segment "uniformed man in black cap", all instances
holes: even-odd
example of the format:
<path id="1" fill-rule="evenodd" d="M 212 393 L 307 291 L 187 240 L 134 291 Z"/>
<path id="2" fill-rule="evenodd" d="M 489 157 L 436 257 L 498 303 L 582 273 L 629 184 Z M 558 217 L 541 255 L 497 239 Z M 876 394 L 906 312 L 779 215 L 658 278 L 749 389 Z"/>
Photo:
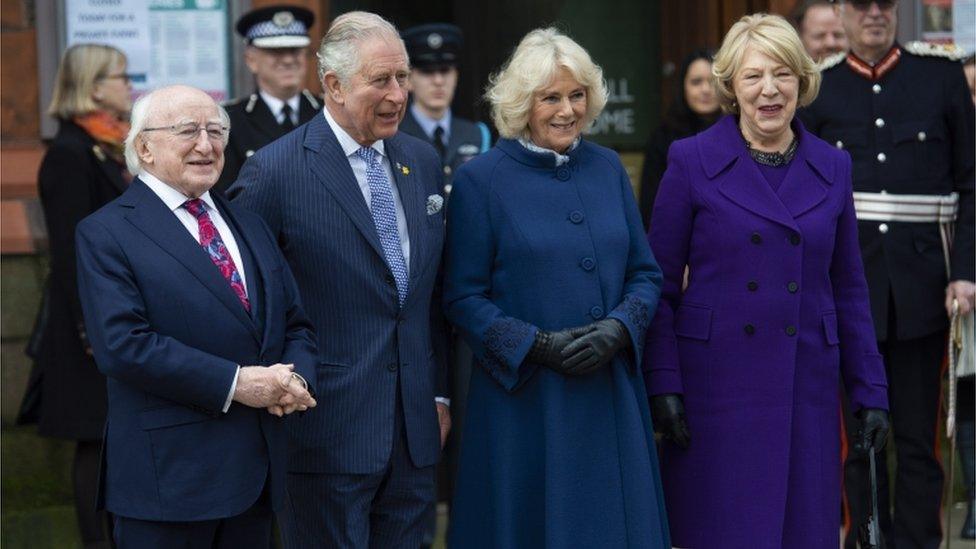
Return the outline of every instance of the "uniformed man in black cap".
<path id="1" fill-rule="evenodd" d="M 434 23 L 412 27 L 401 33 L 407 49 L 412 69 L 408 84 L 412 103 L 400 125 L 401 131 L 430 142 L 441 156 L 445 174 L 445 192 L 450 193 L 453 173 L 462 163 L 487 150 L 490 145 L 490 134 L 486 125 L 453 116 L 451 107 L 459 76 L 457 67 L 462 40 L 461 30 L 455 25 L 443 23 Z"/>
<path id="2" fill-rule="evenodd" d="M 246 40 L 245 63 L 255 78 L 257 91 L 249 96 L 235 100 L 225 106 L 231 120 L 230 138 L 225 150 L 225 166 L 216 187 L 223 191 L 235 180 L 242 165 L 255 151 L 314 117 L 321 109 L 320 99 L 303 87 L 306 78 L 307 62 L 307 47 L 310 42 L 308 32 L 314 21 L 314 14 L 305 8 L 286 5 L 276 5 L 252 10 L 237 20 L 236 31 Z"/>
<path id="3" fill-rule="evenodd" d="M 808 129 L 830 143 L 849 152 L 853 161 L 852 175 L 861 246 L 879 349 L 885 357 L 897 467 L 893 517 L 888 508 L 889 494 L 884 453 L 879 454 L 880 525 L 889 547 L 937 548 L 942 538 L 940 515 L 944 475 L 938 459 L 941 367 L 946 346 L 947 308 L 957 299 L 963 312 L 971 311 L 974 297 L 974 111 L 961 65 L 947 48 L 918 43 L 896 44 L 897 5 L 895 1 L 843 0 L 837 8 L 850 42 L 851 52 L 827 58 L 823 64 L 823 81 L 818 99 L 799 116 Z M 868 491 L 857 468 L 865 467 L 867 457 L 850 453 L 845 464 L 847 524 L 851 526 L 844 546 L 854 548 L 857 529 L 868 512 Z M 856 430 L 857 423 L 849 416 L 845 422 L 848 436 Z M 942 231 L 954 224 L 954 233 Z"/>

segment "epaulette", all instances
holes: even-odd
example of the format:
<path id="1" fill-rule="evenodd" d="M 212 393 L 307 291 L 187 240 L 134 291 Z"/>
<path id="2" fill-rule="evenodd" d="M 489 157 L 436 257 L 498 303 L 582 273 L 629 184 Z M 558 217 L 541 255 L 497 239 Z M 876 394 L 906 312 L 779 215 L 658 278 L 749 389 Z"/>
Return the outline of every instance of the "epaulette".
<path id="1" fill-rule="evenodd" d="M 226 108 L 232 106 L 236 105 L 242 101 L 242 99 L 240 98 L 233 98 L 220 102 L 221 106 Z"/>
<path id="2" fill-rule="evenodd" d="M 941 57 L 955 61 L 959 61 L 966 58 L 968 54 L 964 49 L 953 44 L 936 44 L 920 41 L 911 41 L 902 46 L 905 51 L 918 56 Z"/>
<path id="3" fill-rule="evenodd" d="M 839 64 L 844 61 L 847 56 L 847 52 L 840 52 L 829 56 L 823 59 L 818 65 L 818 70 L 823 71 L 829 69 Z"/>
<path id="4" fill-rule="evenodd" d="M 302 94 L 306 99 L 310 103 L 314 109 L 318 110 L 320 107 L 320 103 L 319 105 L 320 98 L 317 98 L 313 93 L 306 89 L 302 89 Z"/>
<path id="5" fill-rule="evenodd" d="M 247 105 L 245 107 L 245 111 L 249 114 L 252 112 L 255 106 L 258 99 L 258 94 L 250 94 Z"/>

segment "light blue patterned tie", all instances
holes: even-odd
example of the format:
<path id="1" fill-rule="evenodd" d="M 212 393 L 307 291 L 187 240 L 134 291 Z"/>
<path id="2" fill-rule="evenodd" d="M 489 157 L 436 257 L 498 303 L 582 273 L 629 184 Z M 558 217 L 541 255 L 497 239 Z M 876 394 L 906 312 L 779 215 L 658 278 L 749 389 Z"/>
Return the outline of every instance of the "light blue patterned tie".
<path id="1" fill-rule="evenodd" d="M 356 153 L 366 164 L 366 177 L 370 192 L 370 209 L 386 260 L 393 274 L 398 291 L 398 303 L 402 306 L 408 291 L 408 277 L 406 265 L 402 251 L 400 237 L 397 224 L 395 205 L 391 185 L 384 170 L 377 157 L 377 151 L 371 147 L 362 147 Z"/>

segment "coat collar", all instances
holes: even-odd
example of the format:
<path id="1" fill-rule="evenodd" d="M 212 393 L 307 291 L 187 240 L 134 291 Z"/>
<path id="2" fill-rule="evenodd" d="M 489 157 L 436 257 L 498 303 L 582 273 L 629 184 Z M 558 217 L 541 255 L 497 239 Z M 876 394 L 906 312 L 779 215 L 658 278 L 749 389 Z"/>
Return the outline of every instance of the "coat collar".
<path id="1" fill-rule="evenodd" d="M 237 318 L 260 343 L 261 337 L 254 322 L 242 306 L 238 298 L 209 257 L 173 213 L 156 194 L 152 192 L 137 176 L 119 200 L 120 205 L 132 210 L 124 215 L 130 223 L 180 263 Z M 230 214 L 228 204 L 217 195 L 213 195 L 216 203 L 229 223 L 233 223 L 245 241 L 239 244 L 249 246 L 255 239 L 233 221 L 235 216 Z M 261 272 L 261 276 L 266 280 L 269 273 Z"/>
<path id="2" fill-rule="evenodd" d="M 728 115 L 697 137 L 700 160 L 707 177 L 717 182 L 721 193 L 745 209 L 796 230 L 795 218 L 812 209 L 826 198 L 826 186 L 831 185 L 835 175 L 833 166 L 828 156 L 820 148 L 817 138 L 805 130 L 801 122 L 795 117 L 791 125 L 799 140 L 797 152 L 778 191 L 774 192 L 749 154 L 739 130 L 736 117 Z"/>

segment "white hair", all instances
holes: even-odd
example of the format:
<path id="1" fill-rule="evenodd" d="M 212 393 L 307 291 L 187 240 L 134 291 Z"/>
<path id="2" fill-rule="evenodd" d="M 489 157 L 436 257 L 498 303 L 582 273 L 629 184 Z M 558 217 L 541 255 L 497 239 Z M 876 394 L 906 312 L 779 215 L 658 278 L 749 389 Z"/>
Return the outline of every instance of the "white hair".
<path id="1" fill-rule="evenodd" d="M 361 68 L 358 48 L 364 40 L 371 38 L 380 38 L 397 41 L 406 54 L 406 49 L 395 26 L 377 14 L 363 11 L 354 11 L 343 14 L 336 18 L 323 38 L 317 53 L 318 63 L 318 76 L 321 81 L 328 71 L 333 71 L 344 84 Z"/>
<path id="2" fill-rule="evenodd" d="M 136 100 L 131 110 L 129 131 L 125 141 L 124 154 L 127 167 L 130 174 L 137 175 L 141 170 L 141 162 L 136 147 L 136 140 L 147 126 L 149 120 L 154 112 L 154 98 L 160 90 L 154 90 Z M 218 111 L 218 115 L 222 125 L 229 129 L 223 141 L 226 146 L 229 135 L 230 121 L 229 115 L 223 107 L 215 102 Z"/>

